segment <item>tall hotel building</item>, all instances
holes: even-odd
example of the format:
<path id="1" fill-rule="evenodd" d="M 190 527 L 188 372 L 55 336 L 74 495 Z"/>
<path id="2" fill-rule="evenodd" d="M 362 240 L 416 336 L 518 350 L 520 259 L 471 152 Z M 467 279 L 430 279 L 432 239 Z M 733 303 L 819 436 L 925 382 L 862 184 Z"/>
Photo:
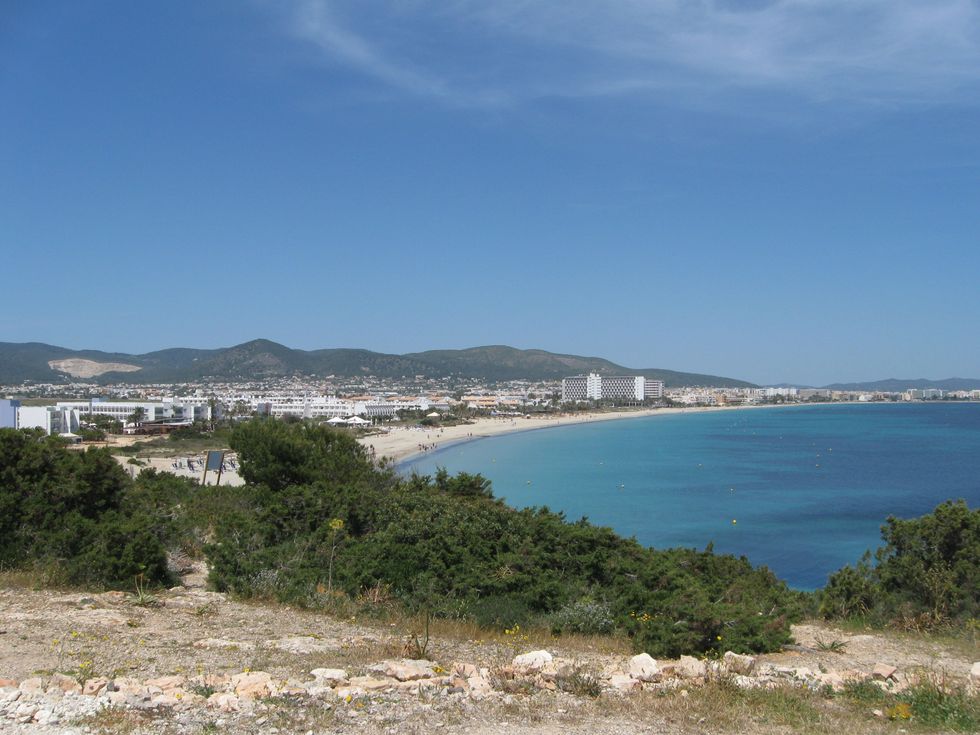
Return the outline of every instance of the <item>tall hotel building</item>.
<path id="1" fill-rule="evenodd" d="M 565 378 L 562 382 L 562 402 L 593 400 L 641 401 L 647 398 L 663 398 L 663 381 L 647 381 L 643 376 L 603 376 L 593 373 Z"/>
<path id="2" fill-rule="evenodd" d="M 661 400 L 664 396 L 664 382 L 660 380 L 645 379 L 644 396 L 646 399 Z"/>

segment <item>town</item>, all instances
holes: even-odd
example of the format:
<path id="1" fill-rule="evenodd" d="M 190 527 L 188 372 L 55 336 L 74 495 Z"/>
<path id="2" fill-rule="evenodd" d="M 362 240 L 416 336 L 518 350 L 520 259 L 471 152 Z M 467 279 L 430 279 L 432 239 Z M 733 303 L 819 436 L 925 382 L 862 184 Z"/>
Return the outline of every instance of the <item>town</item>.
<path id="1" fill-rule="evenodd" d="M 912 389 L 870 392 L 788 387 L 723 387 L 702 386 L 666 387 L 663 381 L 634 376 L 589 374 L 552 381 L 512 381 L 492 383 L 476 380 L 426 378 L 421 376 L 396 381 L 369 376 L 355 380 L 292 377 L 257 381 L 166 384 L 26 383 L 0 387 L 0 428 L 36 429 L 80 440 L 86 428 L 114 426 L 121 433 L 165 433 L 180 427 L 260 416 L 314 420 L 339 425 L 367 426 L 407 420 L 437 419 L 442 417 L 511 416 L 611 409 L 728 406 L 836 402 L 980 401 L 980 387 L 969 390 Z"/>

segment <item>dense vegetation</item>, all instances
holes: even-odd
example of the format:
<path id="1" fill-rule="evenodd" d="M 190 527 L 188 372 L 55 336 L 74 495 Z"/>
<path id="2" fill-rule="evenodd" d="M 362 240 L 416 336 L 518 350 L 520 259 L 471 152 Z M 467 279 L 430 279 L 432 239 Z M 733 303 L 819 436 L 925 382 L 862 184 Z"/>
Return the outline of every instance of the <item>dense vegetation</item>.
<path id="1" fill-rule="evenodd" d="M 789 624 L 803 613 L 809 597 L 792 591 L 766 568 L 753 568 L 746 560 L 692 549 L 652 550 L 584 520 L 573 522 L 545 508 L 514 510 L 493 496 L 488 481 L 476 474 L 399 477 L 387 467 L 376 465 L 350 434 L 308 424 L 265 420 L 241 424 L 229 435 L 247 485 L 238 488 L 208 487 L 149 469 L 133 481 L 104 450 L 73 451 L 37 433 L 0 430 L 0 567 L 35 566 L 56 572 L 46 578 L 65 583 L 131 587 L 136 574 L 158 583 L 170 581 L 165 551 L 179 549 L 209 559 L 212 586 L 240 595 L 318 608 L 353 600 L 384 599 L 406 609 L 471 620 L 498 628 L 546 624 L 556 633 L 618 633 L 630 636 L 636 648 L 662 656 L 718 650 L 759 651 L 775 649 L 789 641 Z M 903 616 L 930 623 L 975 617 L 980 579 L 980 514 L 961 503 L 944 503 L 932 515 L 909 521 L 890 519 L 882 531 L 886 544 L 875 557 L 837 572 L 817 598 L 820 612 L 829 617 L 861 616 L 887 622 Z"/>
<path id="2" fill-rule="evenodd" d="M 0 564 L 1 568 L 37 566 L 51 582 L 110 586 L 131 585 L 137 574 L 151 582 L 169 581 L 165 550 L 165 517 L 169 509 L 157 513 L 143 504 L 124 470 L 106 450 L 68 451 L 58 439 L 43 436 L 39 431 L 0 430 Z"/>
<path id="3" fill-rule="evenodd" d="M 465 474 L 399 479 L 388 470 L 376 468 L 351 436 L 315 426 L 257 421 L 241 427 L 232 438 L 247 483 L 236 510 L 222 515 L 207 553 L 212 564 L 211 579 L 216 586 L 243 595 L 267 595 L 286 602 L 314 605 L 337 588 L 350 595 L 383 585 L 408 607 L 429 609 L 438 615 L 474 618 L 482 624 L 503 627 L 549 621 L 557 631 L 606 632 L 618 627 L 633 637 L 640 648 L 662 655 L 715 649 L 768 650 L 788 642 L 789 622 L 798 612 L 797 596 L 765 569 L 753 569 L 746 560 L 690 550 L 653 551 L 584 520 L 574 523 L 546 509 L 513 510 L 494 497 L 485 478 Z"/>
<path id="4" fill-rule="evenodd" d="M 949 501 L 938 506 L 932 513 L 920 518 L 905 520 L 889 517 L 882 529 L 883 546 L 876 551 L 873 565 L 870 553 L 854 566 L 846 566 L 831 576 L 820 596 L 819 611 L 826 618 L 863 618 L 874 623 L 891 623 L 917 629 L 971 620 L 980 615 L 980 510 L 970 510 L 964 501 Z"/>

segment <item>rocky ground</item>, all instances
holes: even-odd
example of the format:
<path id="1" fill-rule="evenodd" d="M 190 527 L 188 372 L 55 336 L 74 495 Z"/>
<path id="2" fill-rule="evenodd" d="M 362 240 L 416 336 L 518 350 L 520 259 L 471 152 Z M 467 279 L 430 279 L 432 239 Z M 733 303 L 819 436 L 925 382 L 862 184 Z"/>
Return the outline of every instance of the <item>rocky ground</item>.
<path id="1" fill-rule="evenodd" d="M 944 644 L 922 637 L 849 633 L 818 624 L 796 626 L 792 650 L 753 658 L 729 654 L 715 662 L 686 657 L 674 662 L 633 655 L 605 639 L 553 639 L 512 630 L 493 635 L 470 628 L 438 629 L 430 642 L 410 636 L 412 620 L 393 624 L 335 617 L 271 605 L 237 602 L 205 589 L 200 569 L 179 587 L 153 595 L 40 591 L 17 587 L 0 588 L 0 733 L 65 733 L 358 732 L 369 733 L 566 733 L 835 732 L 902 732 L 902 726 L 870 708 L 841 708 L 833 698 L 806 697 L 807 691 L 841 689 L 849 681 L 866 681 L 893 692 L 924 676 L 970 686 L 980 685 L 980 654 L 967 643 Z"/>

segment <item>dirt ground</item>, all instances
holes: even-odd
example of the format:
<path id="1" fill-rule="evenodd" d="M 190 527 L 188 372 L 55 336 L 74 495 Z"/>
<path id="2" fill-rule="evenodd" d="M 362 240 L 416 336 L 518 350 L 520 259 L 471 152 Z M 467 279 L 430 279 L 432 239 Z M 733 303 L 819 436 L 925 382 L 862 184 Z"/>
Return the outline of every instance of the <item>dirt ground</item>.
<path id="1" fill-rule="evenodd" d="M 60 671 L 81 680 L 93 678 L 232 675 L 245 671 L 264 671 L 281 680 L 302 681 L 316 668 L 341 668 L 353 676 L 365 674 L 374 662 L 408 656 L 407 639 L 415 622 L 383 623 L 373 619 L 339 619 L 319 613 L 266 604 L 238 602 L 206 589 L 200 568 L 180 586 L 140 601 L 135 591 L 94 594 L 9 587 L 0 589 L 0 677 L 19 681 Z M 431 732 L 568 734 L 744 732 L 796 732 L 777 721 L 752 725 L 752 714 L 713 718 L 713 705 L 702 696 L 657 697 L 651 694 L 592 698 L 557 692 L 528 692 L 476 701 L 442 698 L 435 694 L 388 694 L 348 703 L 261 703 L 250 713 L 220 714 L 205 710 L 179 713 L 117 712 L 47 730 L 35 724 L 0 723 L 0 732 L 271 732 L 345 732 L 412 733 Z M 759 656 L 759 662 L 824 671 L 870 671 L 878 663 L 886 663 L 904 672 L 927 670 L 964 682 L 978 653 L 976 646 L 961 641 L 946 643 L 921 637 L 848 632 L 815 623 L 795 627 L 796 646 L 782 653 Z M 558 640 L 544 634 L 527 638 L 458 627 L 436 630 L 426 656 L 448 671 L 456 661 L 494 669 L 508 665 L 515 655 L 541 647 L 591 672 L 622 670 L 632 653 L 600 639 Z M 901 732 L 891 725 L 868 718 L 863 732 Z M 832 715 L 807 729 L 814 732 L 835 732 Z M 820 650 L 836 640 L 839 651 Z"/>

